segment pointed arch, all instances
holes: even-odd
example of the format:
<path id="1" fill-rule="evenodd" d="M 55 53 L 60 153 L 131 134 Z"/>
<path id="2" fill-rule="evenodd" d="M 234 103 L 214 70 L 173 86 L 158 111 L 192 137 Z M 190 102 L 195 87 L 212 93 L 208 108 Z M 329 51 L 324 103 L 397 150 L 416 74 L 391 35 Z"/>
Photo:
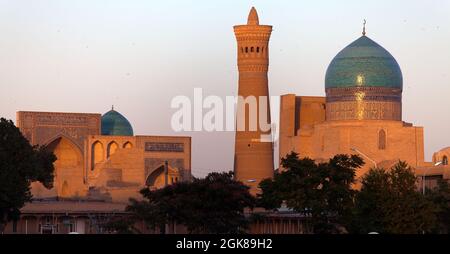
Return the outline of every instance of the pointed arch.
<path id="1" fill-rule="evenodd" d="M 129 148 L 133 148 L 133 144 L 129 141 L 128 141 L 124 143 L 123 148 L 128 149 Z"/>
<path id="2" fill-rule="evenodd" d="M 92 144 L 91 149 L 91 170 L 94 170 L 96 164 L 97 164 L 103 161 L 104 159 L 104 149 L 103 145 L 100 141 L 96 141 Z"/>
<path id="3" fill-rule="evenodd" d="M 82 152 L 76 144 L 70 139 L 63 135 L 58 137 L 46 145 L 45 149 L 54 153 L 57 159 L 54 163 L 54 179 L 55 185 L 51 193 L 55 194 L 61 197 L 69 197 L 73 194 L 71 191 L 72 186 L 76 185 L 77 181 L 77 175 L 81 178 L 83 174 L 84 164 L 84 157 Z M 43 193 L 43 197 L 47 196 L 48 194 Z"/>
<path id="4" fill-rule="evenodd" d="M 71 139 L 65 135 L 59 135 L 49 142 L 44 145 L 45 149 L 54 153 L 57 159 L 54 164 L 57 169 L 62 164 L 64 164 L 64 167 L 77 167 L 83 164 L 83 153 L 79 146 Z"/>
<path id="5" fill-rule="evenodd" d="M 54 142 L 58 142 L 63 138 L 70 142 L 80 153 L 81 154 L 83 154 L 83 150 L 77 143 L 74 139 L 66 134 L 61 132 L 47 140 L 48 141 L 43 142 L 43 146 L 46 147 L 50 147 Z"/>
<path id="6" fill-rule="evenodd" d="M 175 183 L 178 182 L 181 176 L 179 170 L 168 165 L 168 169 L 167 176 L 165 174 L 165 164 L 161 164 L 155 168 L 146 178 L 145 185 L 152 188 L 162 188 L 165 186 L 166 182 L 166 176 L 167 178 L 167 184 L 170 185 Z"/>
<path id="7" fill-rule="evenodd" d="M 154 170 L 153 171 L 153 172 L 149 174 L 149 175 L 146 179 L 146 183 L 144 183 L 148 186 L 154 186 L 156 182 L 158 177 L 164 174 L 165 167 L 164 164 L 162 164 Z"/>
<path id="8" fill-rule="evenodd" d="M 119 147 L 119 145 L 114 141 L 112 141 L 108 144 L 107 149 L 107 158 L 108 158 L 113 154 L 114 154 Z"/>

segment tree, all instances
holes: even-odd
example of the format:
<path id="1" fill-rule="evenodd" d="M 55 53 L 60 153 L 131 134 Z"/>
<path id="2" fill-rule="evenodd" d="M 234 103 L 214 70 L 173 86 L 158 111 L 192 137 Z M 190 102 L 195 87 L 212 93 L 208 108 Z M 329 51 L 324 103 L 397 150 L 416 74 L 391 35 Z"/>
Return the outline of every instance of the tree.
<path id="1" fill-rule="evenodd" d="M 39 181 L 47 188 L 51 188 L 53 184 L 54 170 L 53 163 L 56 159 L 55 155 L 41 147 L 35 146 L 31 146 L 27 139 L 21 133 L 12 121 L 0 117 L 0 232 L 3 232 L 4 228 L 9 221 L 17 219 L 20 214 L 20 210 L 26 202 L 31 201 L 32 195 L 30 189 L 31 182 Z"/>
<path id="2" fill-rule="evenodd" d="M 426 194 L 426 198 L 433 203 L 436 207 L 436 214 L 438 221 L 434 232 L 438 233 L 449 234 L 450 232 L 450 185 L 447 180 L 439 179 L 437 188 L 431 189 L 427 189 Z"/>
<path id="3" fill-rule="evenodd" d="M 186 226 L 188 231 L 192 233 L 223 234 L 221 233 L 243 233 L 247 226 L 248 221 L 244 213 L 244 209 L 248 207 L 252 209 L 255 199 L 249 194 L 249 188 L 242 183 L 234 180 L 232 172 L 227 173 L 211 173 L 203 179 L 195 179 L 191 182 L 179 182 L 161 189 L 151 191 L 148 187 L 140 191 L 145 200 L 139 201 L 134 199 L 130 199 L 131 204 L 125 209 L 131 213 L 135 220 L 139 220 L 144 221 L 149 228 L 158 228 L 163 229 L 165 224 L 176 223 Z"/>
<path id="4" fill-rule="evenodd" d="M 273 179 L 266 179 L 259 184 L 263 194 L 258 195 L 258 204 L 267 209 L 271 209 L 278 208 L 284 201 L 286 206 L 306 216 L 310 216 L 315 233 L 338 233 L 350 218 L 353 206 L 353 199 L 356 192 L 352 187 L 355 180 L 355 170 L 364 164 L 363 160 L 357 155 L 337 155 L 325 163 L 316 164 L 315 161 L 308 158 L 299 159 L 298 154 L 294 152 L 281 160 L 284 170 L 280 173 L 275 174 Z"/>
<path id="5" fill-rule="evenodd" d="M 361 190 L 356 196 L 353 225 L 352 231 L 356 233 L 367 233 L 375 231 L 380 233 L 399 234 L 415 234 L 419 233 L 430 232 L 435 226 L 436 221 L 434 205 L 425 198 L 417 189 L 416 183 L 417 179 L 412 170 L 405 162 L 401 161 L 388 171 L 378 168 L 372 169 L 363 177 Z"/>
<path id="6" fill-rule="evenodd" d="M 115 217 L 109 218 L 105 224 L 104 225 L 104 229 L 108 232 L 119 234 L 137 234 L 141 233 L 135 226 L 135 222 L 136 222 L 134 218 L 130 216 L 123 216 L 121 217 Z"/>

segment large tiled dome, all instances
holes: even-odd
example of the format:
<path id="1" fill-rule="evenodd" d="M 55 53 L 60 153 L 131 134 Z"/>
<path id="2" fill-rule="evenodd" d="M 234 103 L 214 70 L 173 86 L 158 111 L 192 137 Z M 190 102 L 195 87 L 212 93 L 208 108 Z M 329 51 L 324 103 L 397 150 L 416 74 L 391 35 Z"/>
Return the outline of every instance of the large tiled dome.
<path id="1" fill-rule="evenodd" d="M 133 136 L 133 129 L 129 121 L 121 114 L 113 109 L 106 113 L 102 116 L 101 125 L 101 131 L 102 135 L 125 136 Z"/>
<path id="2" fill-rule="evenodd" d="M 367 87 L 381 87 L 402 89 L 403 83 L 402 72 L 396 60 L 388 51 L 371 39 L 364 35 L 340 51 L 332 61 L 329 66 L 326 73 L 325 84 L 326 89 L 331 88 L 358 87 L 364 86 Z"/>

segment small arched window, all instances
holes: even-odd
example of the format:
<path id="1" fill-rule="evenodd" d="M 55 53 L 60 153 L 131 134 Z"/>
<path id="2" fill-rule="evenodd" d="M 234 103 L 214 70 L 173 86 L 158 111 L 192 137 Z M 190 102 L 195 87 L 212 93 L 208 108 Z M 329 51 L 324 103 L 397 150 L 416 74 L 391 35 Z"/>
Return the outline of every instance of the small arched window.
<path id="1" fill-rule="evenodd" d="M 127 149 L 132 148 L 133 148 L 133 146 L 131 142 L 127 141 L 123 146 L 123 148 Z"/>
<path id="2" fill-rule="evenodd" d="M 257 47 L 256 50 L 257 53 L 261 52 L 260 51 L 260 47 Z"/>
<path id="3" fill-rule="evenodd" d="M 96 164 L 97 164 L 103 161 L 104 159 L 104 149 L 102 143 L 98 141 L 97 141 L 93 143 L 91 147 L 91 170 L 94 170 Z"/>
<path id="4" fill-rule="evenodd" d="M 386 132 L 384 130 L 380 130 L 379 133 L 378 137 L 379 141 L 378 142 L 378 146 L 379 150 L 385 150 L 386 148 Z"/>
<path id="5" fill-rule="evenodd" d="M 245 47 L 245 53 L 248 53 L 248 47 Z"/>
<path id="6" fill-rule="evenodd" d="M 114 154 L 119 147 L 117 143 L 113 141 L 110 143 L 109 144 L 107 148 L 107 158 L 108 158 L 113 154 Z"/>
<path id="7" fill-rule="evenodd" d="M 242 46 L 241 49 L 241 53 L 244 53 L 244 50 Z"/>
<path id="8" fill-rule="evenodd" d="M 251 52 L 254 52 L 254 47 L 251 47 Z"/>
<path id="9" fill-rule="evenodd" d="M 443 156 L 442 163 L 444 165 L 448 165 L 448 157 L 447 156 Z"/>

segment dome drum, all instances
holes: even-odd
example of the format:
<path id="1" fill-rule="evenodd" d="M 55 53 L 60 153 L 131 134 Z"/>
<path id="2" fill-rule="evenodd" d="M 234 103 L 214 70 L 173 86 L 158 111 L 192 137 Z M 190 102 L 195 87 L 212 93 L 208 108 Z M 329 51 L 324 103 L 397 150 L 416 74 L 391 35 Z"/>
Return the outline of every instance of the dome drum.
<path id="1" fill-rule="evenodd" d="M 346 120 L 377 120 L 402 121 L 402 106 L 400 102 L 388 101 L 366 101 L 364 100 L 356 101 L 352 101 L 326 102 L 326 117 L 327 121 Z"/>
<path id="2" fill-rule="evenodd" d="M 341 88 L 332 88 L 326 89 L 326 102 L 351 101 L 361 100 L 368 101 L 381 101 L 402 102 L 402 91 L 396 88 L 374 87 L 345 87 Z"/>

